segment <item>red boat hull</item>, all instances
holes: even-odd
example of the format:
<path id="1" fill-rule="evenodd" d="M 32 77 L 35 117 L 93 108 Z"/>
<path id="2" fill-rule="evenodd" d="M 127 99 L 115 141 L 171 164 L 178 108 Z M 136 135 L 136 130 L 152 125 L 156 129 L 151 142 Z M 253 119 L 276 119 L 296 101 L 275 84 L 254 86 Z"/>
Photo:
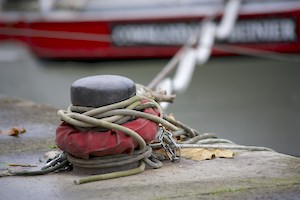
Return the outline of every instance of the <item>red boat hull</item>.
<path id="1" fill-rule="evenodd" d="M 160 34 L 157 29 L 167 27 L 171 30 L 175 30 L 173 34 L 178 34 L 183 31 L 184 24 L 188 24 L 193 28 L 204 18 L 201 16 L 181 18 L 169 17 L 157 19 L 131 19 L 121 20 L 117 19 L 111 20 L 87 20 L 75 21 L 65 20 L 52 20 L 28 21 L 20 19 L 12 22 L 0 22 L 1 30 L 28 31 L 47 31 L 48 36 L 39 35 L 17 34 L 10 34 L 0 31 L 0 40 L 15 40 L 23 42 L 30 48 L 33 53 L 42 58 L 69 59 L 115 59 L 120 58 L 124 59 L 135 58 L 166 58 L 174 55 L 184 41 L 184 39 L 178 42 L 181 36 L 167 44 L 163 41 L 157 42 L 151 35 L 143 34 L 143 31 L 153 31 L 152 36 L 156 36 Z M 294 10 L 270 13 L 250 14 L 240 14 L 233 36 L 226 41 L 218 41 L 217 43 L 229 44 L 236 46 L 269 51 L 288 53 L 296 53 L 300 52 L 300 43 L 299 39 L 300 27 L 300 8 Z M 213 49 L 213 55 L 227 55 L 231 52 L 224 52 Z M 85 34 L 76 39 L 68 38 L 68 34 L 71 36 L 78 33 Z M 62 33 L 63 37 L 59 37 L 51 36 L 52 32 L 56 34 Z M 133 33 L 128 33 L 123 39 L 121 34 L 126 30 Z M 99 41 L 90 38 L 89 36 L 97 37 L 99 34 Z M 102 36 L 108 37 L 108 40 L 100 40 Z M 161 37 L 169 39 L 166 35 Z M 134 32 L 134 26 L 138 31 Z M 164 34 L 168 34 L 167 30 Z"/>

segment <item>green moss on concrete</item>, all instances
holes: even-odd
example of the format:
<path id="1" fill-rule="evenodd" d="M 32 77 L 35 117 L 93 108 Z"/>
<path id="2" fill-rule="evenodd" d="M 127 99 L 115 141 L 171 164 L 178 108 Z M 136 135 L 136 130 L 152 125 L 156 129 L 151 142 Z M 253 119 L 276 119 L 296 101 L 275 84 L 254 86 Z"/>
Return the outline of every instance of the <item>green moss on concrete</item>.
<path id="1" fill-rule="evenodd" d="M 242 187 L 240 188 L 222 188 L 208 192 L 210 193 L 207 194 L 212 195 L 221 195 L 225 193 L 232 192 L 238 192 L 243 191 L 248 189 L 243 187 Z"/>
<path id="2" fill-rule="evenodd" d="M 278 187 L 294 185 L 300 185 L 300 176 L 292 176 L 294 177 L 280 178 L 276 178 L 258 179 L 249 179 L 248 181 L 253 184 L 254 184 L 258 187 Z"/>
<path id="3" fill-rule="evenodd" d="M 153 200 L 167 200 L 167 198 L 163 197 L 159 197 L 155 199 Z"/>
<path id="4" fill-rule="evenodd" d="M 276 189 L 276 187 L 282 188 L 283 187 L 289 186 L 298 185 L 300 186 L 300 176 L 295 176 L 297 177 L 279 178 L 268 178 L 264 180 L 265 179 L 250 179 L 242 180 L 250 183 L 248 187 L 247 186 L 241 187 L 226 187 L 214 190 L 212 190 L 205 194 L 212 195 L 221 195 L 225 193 L 241 192 L 244 191 L 252 189 L 263 188 L 272 188 Z"/>
<path id="5" fill-rule="evenodd" d="M 182 198 L 187 199 L 189 198 L 194 199 L 200 197 L 206 197 L 211 196 L 214 200 L 214 195 L 218 199 L 224 196 L 242 196 L 250 191 L 264 191 L 264 190 L 277 192 L 279 191 L 283 191 L 292 187 L 300 187 L 300 176 L 293 176 L 295 177 L 277 178 L 251 178 L 230 180 L 226 180 L 226 185 L 229 185 L 229 187 L 220 187 L 220 184 L 209 183 L 210 187 L 205 189 L 206 188 L 201 188 L 200 191 L 196 191 L 183 192 L 179 190 L 177 194 L 172 195 L 170 198 Z"/>

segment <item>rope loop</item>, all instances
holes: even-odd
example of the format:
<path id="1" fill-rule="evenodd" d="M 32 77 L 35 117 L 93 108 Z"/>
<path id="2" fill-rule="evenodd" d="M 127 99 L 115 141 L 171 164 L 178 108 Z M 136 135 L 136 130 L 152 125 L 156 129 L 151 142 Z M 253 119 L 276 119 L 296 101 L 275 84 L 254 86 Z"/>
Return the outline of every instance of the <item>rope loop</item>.
<path id="1" fill-rule="evenodd" d="M 129 155 L 125 154 L 114 155 L 112 156 L 94 157 L 87 160 L 78 158 L 70 154 L 67 154 L 67 159 L 74 165 L 79 167 L 88 168 L 105 168 L 121 166 L 126 165 L 137 162 L 142 160 L 144 161 L 152 167 L 154 168 L 158 168 L 162 166 L 162 164 L 159 160 L 155 160 L 155 162 L 153 162 L 149 160 L 152 156 L 152 148 L 149 146 L 147 146 L 143 149 L 134 151 L 134 152 Z"/>

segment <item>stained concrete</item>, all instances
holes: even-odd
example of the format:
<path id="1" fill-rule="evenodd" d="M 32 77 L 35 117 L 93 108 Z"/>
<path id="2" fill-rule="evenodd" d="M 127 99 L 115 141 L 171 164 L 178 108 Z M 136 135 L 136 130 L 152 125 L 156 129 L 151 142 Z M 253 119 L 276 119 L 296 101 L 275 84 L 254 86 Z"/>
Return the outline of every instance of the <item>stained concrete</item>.
<path id="1" fill-rule="evenodd" d="M 203 161 L 182 160 L 178 163 L 164 162 L 161 169 L 148 169 L 143 173 L 133 176 L 78 185 L 73 184 L 73 180 L 77 179 L 82 176 L 71 171 L 61 173 L 29 177 L 0 177 L 0 199 L 109 199 L 151 199 L 155 200 L 172 199 L 300 199 L 300 158 L 290 156 L 274 152 L 256 152 L 238 151 L 233 159 L 220 158 Z M 0 96 L 0 130 L 7 130 L 14 126 L 26 128 L 26 132 L 18 137 L 0 135 L 0 161 L 1 165 L 0 172 L 5 171 L 7 163 L 16 163 L 37 165 L 36 169 L 42 166 L 39 159 L 44 153 L 53 149 L 55 133 L 55 129 L 59 122 L 56 113 L 57 109 L 46 105 L 38 104 L 28 101 L 4 96 Z"/>

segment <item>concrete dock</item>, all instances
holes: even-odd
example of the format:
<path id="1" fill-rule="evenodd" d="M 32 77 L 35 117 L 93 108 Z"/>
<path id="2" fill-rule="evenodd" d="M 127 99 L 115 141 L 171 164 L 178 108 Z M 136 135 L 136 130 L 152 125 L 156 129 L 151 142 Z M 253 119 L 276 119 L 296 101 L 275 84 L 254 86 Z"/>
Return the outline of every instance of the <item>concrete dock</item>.
<path id="1" fill-rule="evenodd" d="M 183 159 L 179 163 L 163 162 L 163 167 L 159 169 L 149 169 L 138 175 L 90 183 L 76 186 L 73 181 L 81 176 L 72 171 L 38 176 L 23 177 L 17 176 L 0 177 L 0 199 L 45 199 L 131 199 L 151 199 L 155 200 L 170 199 L 300 199 L 300 158 L 273 152 L 256 152 L 238 151 L 232 159 L 219 158 L 202 161 L 195 161 Z M 25 168 L 33 170 L 37 169 L 43 165 L 39 160 L 46 152 L 53 150 L 56 127 L 60 122 L 56 114 L 57 108 L 20 99 L 0 95 L 0 130 L 8 130 L 13 127 L 22 127 L 27 131 L 17 137 L 0 135 L 0 161 L 1 165 L 0 172 L 5 172 L 8 163 L 37 165 L 37 167 Z M 10 169 L 20 169 L 20 167 L 10 167 Z"/>

